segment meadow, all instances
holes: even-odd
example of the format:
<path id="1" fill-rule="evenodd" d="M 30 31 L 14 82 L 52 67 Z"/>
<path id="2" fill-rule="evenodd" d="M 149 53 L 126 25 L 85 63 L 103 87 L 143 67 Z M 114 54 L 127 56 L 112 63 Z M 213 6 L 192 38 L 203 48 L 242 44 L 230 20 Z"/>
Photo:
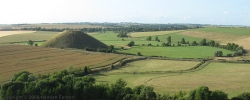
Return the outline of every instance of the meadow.
<path id="1" fill-rule="evenodd" d="M 184 30 L 176 30 L 174 31 L 162 31 L 148 32 L 133 32 L 129 34 L 130 36 L 134 38 L 135 37 L 141 37 L 150 36 L 163 35 L 167 34 L 176 33 L 183 31 Z"/>
<path id="2" fill-rule="evenodd" d="M 144 72 L 144 66 L 136 66 L 136 68 L 131 68 L 139 64 L 144 64 L 144 63 L 148 66 L 155 64 L 156 65 L 160 64 L 157 62 L 147 63 L 147 60 L 144 61 L 134 62 L 127 65 L 126 67 L 108 72 L 102 73 L 100 75 L 96 75 L 95 77 L 98 83 L 111 83 L 120 78 L 124 79 L 128 84 L 128 85 L 132 87 L 140 85 L 144 85 L 153 86 L 156 91 L 160 93 L 166 94 L 170 94 L 179 92 L 180 90 L 185 91 L 189 91 L 197 87 L 202 86 L 208 86 L 212 90 L 221 90 L 228 93 L 229 97 L 232 97 L 244 92 L 249 92 L 250 85 L 248 84 L 250 80 L 248 80 L 250 77 L 250 71 L 249 64 L 244 64 L 222 63 L 211 63 L 207 66 L 201 70 L 193 72 L 183 73 L 176 73 L 154 74 L 118 74 L 115 72 L 137 71 L 137 68 Z M 167 61 L 160 66 L 165 66 L 169 68 L 164 70 L 177 70 L 176 66 L 179 64 L 179 66 L 185 65 L 181 69 L 187 69 L 193 66 L 186 63 L 188 62 L 177 61 L 171 62 L 173 61 Z M 150 67 L 145 67 L 145 71 L 156 68 L 156 70 L 160 70 L 159 66 L 152 66 Z"/>
<path id="3" fill-rule="evenodd" d="M 70 66 L 73 66 L 73 68 L 82 68 L 86 66 L 90 68 L 93 68 L 110 64 L 118 61 L 126 57 L 126 56 L 114 54 L 94 53 L 81 50 L 70 50 L 51 48 L 46 48 L 30 46 L 18 45 L 1 45 L 0 48 L 0 84 L 2 84 L 5 82 L 10 81 L 11 78 L 14 74 L 25 70 L 36 74 L 47 74 L 63 70 Z"/>
<path id="4" fill-rule="evenodd" d="M 210 47 L 206 46 L 189 46 L 171 47 L 152 47 L 142 46 L 140 47 L 133 47 L 133 49 L 123 50 L 122 50 L 118 52 L 133 54 L 137 54 L 137 52 L 140 52 L 142 55 L 147 56 L 160 56 L 174 58 L 213 58 L 214 56 L 214 52 L 217 51 L 223 51 L 223 56 L 226 56 L 228 54 L 232 54 L 233 52 L 231 51 L 219 48 Z"/>

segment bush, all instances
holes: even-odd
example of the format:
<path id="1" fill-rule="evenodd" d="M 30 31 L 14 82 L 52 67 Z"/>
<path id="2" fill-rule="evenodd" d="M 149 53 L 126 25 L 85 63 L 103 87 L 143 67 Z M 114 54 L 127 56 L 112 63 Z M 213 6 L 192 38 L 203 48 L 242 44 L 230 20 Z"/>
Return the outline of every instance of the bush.
<path id="1" fill-rule="evenodd" d="M 141 56 L 143 55 L 139 52 L 137 52 L 138 57 L 139 56 Z"/>

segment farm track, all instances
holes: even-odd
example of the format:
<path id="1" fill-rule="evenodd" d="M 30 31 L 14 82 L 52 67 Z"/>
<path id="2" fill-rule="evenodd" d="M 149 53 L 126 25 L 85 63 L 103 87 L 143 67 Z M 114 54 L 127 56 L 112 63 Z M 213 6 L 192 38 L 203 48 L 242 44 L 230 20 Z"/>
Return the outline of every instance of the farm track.
<path id="1" fill-rule="evenodd" d="M 81 51 L 74 51 L 62 49 L 48 48 L 35 47 L 31 46 L 13 45 L 3 45 L 5 46 L 0 46 L 0 84 L 10 81 L 11 78 L 14 74 L 25 70 L 35 74 L 45 74 L 52 73 L 58 71 L 60 71 L 67 68 L 67 67 L 72 65 L 75 68 L 80 68 L 86 66 L 90 66 L 88 67 L 92 68 L 109 64 L 113 63 L 125 58 L 125 56 L 116 54 L 96 53 L 92 53 Z"/>

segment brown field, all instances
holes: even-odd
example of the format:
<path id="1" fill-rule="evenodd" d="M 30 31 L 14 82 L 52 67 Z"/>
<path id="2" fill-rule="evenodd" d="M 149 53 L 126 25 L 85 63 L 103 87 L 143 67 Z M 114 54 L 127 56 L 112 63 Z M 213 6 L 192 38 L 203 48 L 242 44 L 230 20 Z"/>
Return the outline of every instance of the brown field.
<path id="1" fill-rule="evenodd" d="M 208 32 L 198 31 L 194 31 L 190 30 L 192 31 L 186 31 L 179 33 L 181 34 L 189 36 L 201 38 L 205 38 L 210 40 L 214 40 L 220 42 L 221 44 L 225 44 L 239 40 L 243 38 L 244 38 L 248 37 L 244 35 L 232 34 L 221 34 L 217 32 Z"/>
<path id="2" fill-rule="evenodd" d="M 59 29 L 68 28 L 78 29 L 79 28 L 97 28 L 102 26 L 87 25 L 82 25 L 78 24 L 80 25 L 74 24 L 28 24 L 26 25 L 16 25 L 4 26 L 4 28 L 20 29 L 23 28 L 32 28 L 39 27 L 49 29 L 55 28 Z M 0 28 L 1 30 L 1 26 Z"/>
<path id="3" fill-rule="evenodd" d="M 34 33 L 36 31 L 0 31 L 0 37 L 11 35 L 17 34 L 30 33 Z"/>
<path id="4" fill-rule="evenodd" d="M 0 84 L 2 84 L 10 80 L 14 74 L 25 70 L 35 74 L 35 75 L 40 74 L 46 74 L 51 73 L 65 69 L 69 66 L 73 66 L 73 68 L 81 68 L 87 66 L 88 66 L 92 68 L 109 64 L 113 63 L 121 59 L 125 58 L 125 56 L 114 54 L 97 53 L 82 51 L 78 50 L 77 52 L 72 50 L 67 50 L 51 48 L 34 47 L 30 46 L 18 45 L 4 45 L 0 46 Z"/>
<path id="5" fill-rule="evenodd" d="M 179 33 L 181 34 L 194 37 L 202 38 L 206 37 L 205 38 L 210 40 L 214 40 L 218 42 L 220 42 L 220 44 L 224 44 L 224 45 L 228 43 L 234 43 L 239 44 L 239 45 L 244 47 L 246 50 L 250 52 L 250 44 L 249 46 L 250 40 L 250 36 L 248 35 L 231 34 L 227 34 L 214 32 L 206 32 L 202 31 L 188 30 L 190 31 L 186 31 Z"/>

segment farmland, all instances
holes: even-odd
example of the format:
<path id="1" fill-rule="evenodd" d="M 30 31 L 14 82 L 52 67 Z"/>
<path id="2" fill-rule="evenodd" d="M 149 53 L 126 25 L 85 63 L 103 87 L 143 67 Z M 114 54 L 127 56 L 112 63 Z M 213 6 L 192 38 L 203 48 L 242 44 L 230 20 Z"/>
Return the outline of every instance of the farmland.
<path id="1" fill-rule="evenodd" d="M 2 37 L 10 35 L 19 34 L 30 33 L 34 33 L 36 31 L 0 31 L 0 37 Z"/>
<path id="2" fill-rule="evenodd" d="M 250 28 L 202 28 L 200 29 L 196 29 L 190 30 L 183 32 L 180 33 L 183 35 L 194 37 L 201 38 L 207 37 L 205 38 L 209 39 L 214 40 L 219 42 L 223 44 L 235 42 L 239 43 L 239 45 L 246 46 L 248 45 L 246 44 L 241 42 L 242 39 L 246 39 L 250 37 Z M 249 49 L 250 49 L 250 48 L 246 48 Z"/>
<path id="3" fill-rule="evenodd" d="M 21 30 L 20 32 L 22 32 L 22 34 L 17 34 L 9 35 L 1 37 L 0 38 L 0 44 L 3 43 L 7 43 L 12 42 L 16 43 L 17 42 L 24 42 L 29 40 L 36 41 L 42 41 L 50 39 L 51 37 L 59 33 L 60 32 L 47 32 L 39 31 L 35 32 L 29 31 L 33 33 L 25 33 L 27 32 L 23 33 Z M 1 35 L 1 32 L 5 32 L 4 31 L 0 31 L 0 33 Z M 14 31 L 8 31 L 11 32 L 16 32 Z"/>
<path id="4" fill-rule="evenodd" d="M 68 28 L 72 29 L 87 28 L 97 28 L 101 26 L 91 25 L 75 24 L 23 24 L 21 25 L 5 25 L 0 27 L 0 29 L 3 28 L 3 29 L 7 28 L 7 29 L 9 28 L 14 29 L 29 28 L 34 28 L 39 27 L 49 29 L 55 28 L 59 29 Z"/>
<path id="5" fill-rule="evenodd" d="M 69 66 L 73 66 L 75 68 L 82 68 L 86 66 L 93 68 L 95 67 L 107 65 L 115 62 L 126 57 L 121 55 L 111 54 L 95 53 L 82 51 L 77 50 L 77 52 L 71 50 L 67 50 L 51 48 L 45 48 L 28 46 L 16 45 L 4 45 L 0 46 L 0 70 L 1 68 L 0 75 L 0 80 L 1 84 L 4 82 L 9 81 L 14 74 L 24 70 L 29 71 L 36 74 L 47 74 L 51 73 L 65 69 Z"/>
<path id="6" fill-rule="evenodd" d="M 129 86 L 137 86 L 142 84 L 146 85 L 153 86 L 157 92 L 164 93 L 170 93 L 168 94 L 176 93 L 181 90 L 184 91 L 189 91 L 197 87 L 202 86 L 207 86 L 211 88 L 209 89 L 216 90 L 220 90 L 224 91 L 229 94 L 229 97 L 232 97 L 244 92 L 248 92 L 250 87 L 249 83 L 250 73 L 250 69 L 248 64 L 243 64 L 221 63 L 211 63 L 207 66 L 201 70 L 195 72 L 183 73 L 177 73 L 155 74 L 113 74 L 117 72 L 137 71 L 137 69 L 144 71 L 144 66 L 135 66 L 139 64 L 154 65 L 159 65 L 159 61 L 158 61 L 151 63 L 147 63 L 147 61 L 140 61 L 138 62 L 134 62 L 129 64 L 124 68 L 119 69 L 104 73 L 98 76 L 96 76 L 96 78 L 98 82 L 102 82 L 111 83 L 120 78 L 121 78 L 125 79 L 128 83 Z M 172 61 L 167 61 L 163 64 L 170 69 L 165 69 L 166 70 L 175 70 L 179 68 L 175 68 L 177 67 L 176 62 L 179 62 L 179 66 L 185 65 L 179 69 L 187 69 L 193 66 L 192 65 L 192 64 L 186 62 L 178 61 L 170 62 Z M 161 71 L 158 66 L 150 66 L 157 68 L 154 70 L 159 70 Z M 145 71 L 150 70 L 146 66 Z M 165 66 L 161 69 L 164 70 Z M 155 69 L 151 68 L 149 68 L 153 70 Z M 132 67 L 136 67 L 136 68 L 132 68 Z"/>

